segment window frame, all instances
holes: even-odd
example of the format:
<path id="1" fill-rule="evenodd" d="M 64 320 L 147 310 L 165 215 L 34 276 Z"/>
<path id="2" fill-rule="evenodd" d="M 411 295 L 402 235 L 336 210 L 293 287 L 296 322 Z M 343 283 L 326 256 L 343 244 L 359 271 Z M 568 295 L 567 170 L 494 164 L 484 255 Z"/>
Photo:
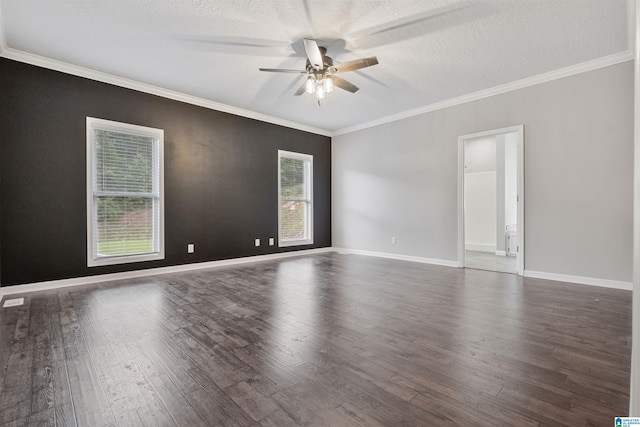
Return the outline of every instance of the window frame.
<path id="1" fill-rule="evenodd" d="M 155 260 L 161 260 L 165 258 L 164 204 L 164 130 L 160 129 L 95 118 L 86 116 L 86 145 L 87 167 L 86 171 L 87 209 L 87 267 L 122 264 Z M 157 251 L 140 254 L 134 254 L 99 256 L 97 252 L 97 242 L 93 242 L 97 237 L 97 203 L 93 203 L 97 192 L 96 179 L 97 169 L 95 163 L 95 130 L 102 130 L 154 138 L 156 143 L 154 147 L 154 161 L 157 157 L 157 174 L 154 172 L 154 189 L 152 199 L 157 200 L 158 218 L 159 223 L 157 237 L 154 232 L 154 246 L 157 239 Z"/>
<path id="2" fill-rule="evenodd" d="M 303 245 L 310 245 L 314 243 L 314 229 L 313 220 L 314 216 L 313 211 L 314 204 L 313 199 L 313 155 L 301 153 L 282 150 L 278 150 L 278 247 L 287 247 Z M 281 158 L 287 158 L 304 161 L 305 163 L 305 186 L 307 197 L 306 199 L 283 199 L 281 185 Z M 306 214 L 306 231 L 305 229 L 306 238 L 286 241 L 281 240 L 282 221 L 281 208 L 283 201 L 303 201 L 307 203 Z"/>

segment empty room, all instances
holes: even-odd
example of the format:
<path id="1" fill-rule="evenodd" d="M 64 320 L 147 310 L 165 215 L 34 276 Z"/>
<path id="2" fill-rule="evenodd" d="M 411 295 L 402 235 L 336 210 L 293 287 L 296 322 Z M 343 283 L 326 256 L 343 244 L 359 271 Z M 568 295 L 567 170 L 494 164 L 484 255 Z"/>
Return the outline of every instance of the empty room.
<path id="1" fill-rule="evenodd" d="M 637 112 L 640 104 L 640 12 L 636 0 L 266 0 L 262 1 L 128 0 L 0 0 L 0 426 L 438 426 L 442 425 L 597 426 L 640 424 L 640 369 L 640 271 L 640 123 Z"/>

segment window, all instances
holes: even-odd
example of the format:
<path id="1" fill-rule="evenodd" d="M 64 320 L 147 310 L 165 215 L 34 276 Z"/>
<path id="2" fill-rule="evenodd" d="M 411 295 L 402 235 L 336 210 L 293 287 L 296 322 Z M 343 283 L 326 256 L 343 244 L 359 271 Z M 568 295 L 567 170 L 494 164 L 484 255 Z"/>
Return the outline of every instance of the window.
<path id="1" fill-rule="evenodd" d="M 163 183 L 163 130 L 87 117 L 87 238 L 88 266 L 94 266 L 164 259 Z"/>
<path id="2" fill-rule="evenodd" d="M 279 166 L 278 182 L 279 192 L 279 247 L 308 244 L 313 244 L 313 201 L 312 192 L 313 156 L 309 155 L 278 150 Z"/>

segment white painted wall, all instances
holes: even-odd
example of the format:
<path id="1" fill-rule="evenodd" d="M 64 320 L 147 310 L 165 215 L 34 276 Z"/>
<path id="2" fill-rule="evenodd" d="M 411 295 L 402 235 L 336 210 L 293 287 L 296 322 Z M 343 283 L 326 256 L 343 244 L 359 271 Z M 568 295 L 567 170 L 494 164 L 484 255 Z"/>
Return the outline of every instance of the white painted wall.
<path id="1" fill-rule="evenodd" d="M 496 170 L 492 171 L 469 173 L 465 174 L 465 249 L 479 251 L 496 253 Z"/>
<path id="2" fill-rule="evenodd" d="M 633 285 L 632 308 L 632 341 L 629 415 L 633 417 L 640 417 L 640 115 L 636 113 L 634 125 L 634 155 L 633 220 Z M 633 13 L 634 31 L 634 77 L 635 81 L 634 94 L 635 111 L 640 113 L 640 2 L 636 0 L 631 3 Z"/>
<path id="3" fill-rule="evenodd" d="M 496 137 L 485 137 L 471 140 L 465 142 L 465 174 L 492 171 L 496 170 Z"/>
<path id="4" fill-rule="evenodd" d="M 457 136 L 521 124 L 525 126 L 525 163 L 526 269 L 540 272 L 630 282 L 632 266 L 633 100 L 633 62 L 619 64 L 386 124 L 334 137 L 332 145 L 333 246 L 448 261 L 457 261 Z M 397 236 L 397 245 L 390 244 L 390 236 Z"/>
<path id="5" fill-rule="evenodd" d="M 465 249 L 489 252 L 496 252 L 496 232 L 497 198 L 496 167 L 497 163 L 496 154 L 496 140 L 494 136 L 490 138 L 480 138 L 465 142 Z"/>

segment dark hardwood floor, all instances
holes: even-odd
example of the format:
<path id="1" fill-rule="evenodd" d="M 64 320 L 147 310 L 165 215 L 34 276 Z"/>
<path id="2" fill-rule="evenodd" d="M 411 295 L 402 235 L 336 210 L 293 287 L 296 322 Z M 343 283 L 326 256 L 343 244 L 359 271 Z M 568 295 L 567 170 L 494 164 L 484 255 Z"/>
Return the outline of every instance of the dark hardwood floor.
<path id="1" fill-rule="evenodd" d="M 627 415 L 630 365 L 631 292 L 525 278 L 510 274 L 458 269 L 361 256 L 328 253 L 193 272 L 25 294 L 25 306 L 0 309 L 0 425 L 121 426 L 373 426 L 427 425 L 609 426 L 614 416 Z"/>

